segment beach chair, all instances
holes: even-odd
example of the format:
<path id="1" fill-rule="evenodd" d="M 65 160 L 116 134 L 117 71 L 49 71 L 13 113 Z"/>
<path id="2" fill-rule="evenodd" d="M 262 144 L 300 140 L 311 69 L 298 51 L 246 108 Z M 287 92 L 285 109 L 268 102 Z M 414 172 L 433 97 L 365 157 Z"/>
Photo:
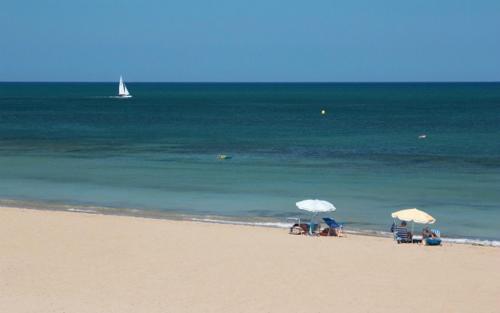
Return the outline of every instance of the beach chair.
<path id="1" fill-rule="evenodd" d="M 328 217 L 324 218 L 323 219 L 325 223 L 326 223 L 330 230 L 335 229 L 337 230 L 337 233 L 341 233 L 343 229 L 343 225 L 338 223 L 333 219 Z M 329 235 L 331 235 L 330 232 L 329 230 Z"/>
<path id="2" fill-rule="evenodd" d="M 398 244 L 403 243 L 412 243 L 412 241 L 409 237 L 408 235 L 408 231 L 406 227 L 400 227 L 396 226 L 393 233 L 394 235 L 394 239 Z"/>

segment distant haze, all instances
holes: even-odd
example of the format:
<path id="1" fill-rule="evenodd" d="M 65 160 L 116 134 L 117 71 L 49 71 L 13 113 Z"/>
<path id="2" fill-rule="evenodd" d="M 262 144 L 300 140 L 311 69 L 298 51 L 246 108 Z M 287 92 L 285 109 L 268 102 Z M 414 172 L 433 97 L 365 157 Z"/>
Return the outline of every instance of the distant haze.
<path id="1" fill-rule="evenodd" d="M 117 81 L 120 74 L 128 81 L 169 81 L 173 82 L 214 81 L 235 82 L 256 81 L 304 81 L 500 81 L 500 0 L 382 1 L 364 0 L 342 1 L 328 0 L 306 1 L 257 0 L 251 1 L 230 0 L 140 1 L 77 0 L 67 1 L 28 1 L 3 1 L 0 10 L 0 81 Z"/>

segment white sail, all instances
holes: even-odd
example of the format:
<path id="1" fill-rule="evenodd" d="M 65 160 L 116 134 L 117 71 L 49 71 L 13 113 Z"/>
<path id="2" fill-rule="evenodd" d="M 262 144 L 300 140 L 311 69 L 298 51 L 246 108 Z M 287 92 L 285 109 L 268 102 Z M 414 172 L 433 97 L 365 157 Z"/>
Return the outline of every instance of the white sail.
<path id="1" fill-rule="evenodd" d="M 118 95 L 121 97 L 131 97 L 131 96 L 123 80 L 122 76 L 120 76 L 119 86 Z"/>
<path id="2" fill-rule="evenodd" d="M 124 95 L 125 93 L 124 85 L 122 76 L 120 76 L 119 84 L 119 88 L 118 93 L 120 95 Z"/>

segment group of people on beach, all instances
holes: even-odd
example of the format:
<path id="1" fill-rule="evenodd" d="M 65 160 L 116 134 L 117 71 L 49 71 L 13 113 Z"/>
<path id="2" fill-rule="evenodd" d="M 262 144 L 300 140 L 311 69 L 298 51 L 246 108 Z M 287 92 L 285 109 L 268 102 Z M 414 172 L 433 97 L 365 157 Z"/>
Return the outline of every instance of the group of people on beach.
<path id="1" fill-rule="evenodd" d="M 305 234 L 321 236 L 332 236 L 343 237 L 343 228 L 339 225 L 341 227 L 327 227 L 320 230 L 319 224 L 300 223 L 296 223 L 290 227 L 289 233 L 292 234 L 301 235 Z"/>
<path id="2" fill-rule="evenodd" d="M 391 228 L 391 232 L 393 233 L 399 238 L 403 241 L 411 241 L 413 240 L 413 236 L 414 234 L 407 229 L 407 223 L 406 221 L 402 221 L 397 227 L 395 223 L 392 224 Z M 436 238 L 437 234 L 432 231 L 428 226 L 427 226 L 423 228 L 421 233 L 422 239 L 432 238 Z"/>
<path id="3" fill-rule="evenodd" d="M 306 234 L 324 236 L 334 236 L 343 237 L 343 232 L 342 227 L 328 227 L 323 229 L 319 232 L 319 224 L 300 223 L 296 223 L 290 227 L 290 234 Z M 406 221 L 401 221 L 400 225 L 393 223 L 390 230 L 392 234 L 393 233 L 404 242 L 410 242 L 413 240 L 414 234 L 408 230 Z M 422 229 L 421 235 L 423 240 L 430 238 L 436 238 L 439 236 L 434 232 L 427 226 Z"/>

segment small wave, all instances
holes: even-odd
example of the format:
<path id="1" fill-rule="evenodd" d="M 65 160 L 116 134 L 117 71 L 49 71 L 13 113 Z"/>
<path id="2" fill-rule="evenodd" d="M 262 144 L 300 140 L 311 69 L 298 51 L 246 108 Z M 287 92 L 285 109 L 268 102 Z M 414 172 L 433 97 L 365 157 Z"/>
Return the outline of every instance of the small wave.
<path id="1" fill-rule="evenodd" d="M 500 241 L 490 240 L 471 239 L 461 238 L 442 238 L 443 242 L 462 244 L 474 245 L 483 246 L 500 247 Z"/>
<path id="2" fill-rule="evenodd" d="M 190 218 L 189 220 L 193 221 L 209 223 L 226 224 L 236 225 L 257 226 L 269 227 L 280 228 L 288 228 L 292 226 L 293 225 L 289 223 L 273 222 L 250 222 L 242 221 L 226 220 L 222 220 L 206 218 Z"/>
<path id="3" fill-rule="evenodd" d="M 99 212 L 95 210 L 85 209 L 69 208 L 65 210 L 68 211 L 75 212 L 88 213 L 99 213 Z"/>

